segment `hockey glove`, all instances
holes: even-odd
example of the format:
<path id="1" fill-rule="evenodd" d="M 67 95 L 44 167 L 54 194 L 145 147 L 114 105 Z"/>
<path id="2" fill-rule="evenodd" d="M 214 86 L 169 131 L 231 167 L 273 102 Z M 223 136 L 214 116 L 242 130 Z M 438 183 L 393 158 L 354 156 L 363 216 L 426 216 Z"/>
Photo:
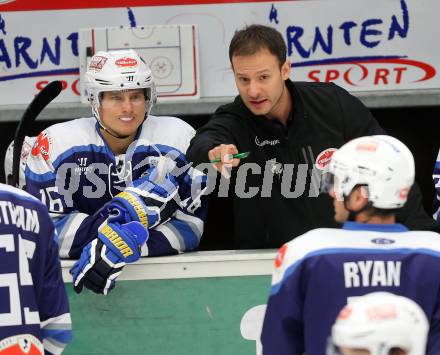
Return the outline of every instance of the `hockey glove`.
<path id="1" fill-rule="evenodd" d="M 168 174 L 159 182 L 155 181 L 154 174 L 156 170 L 153 168 L 151 174 L 134 181 L 132 186 L 127 188 L 122 192 L 115 196 L 107 205 L 107 210 L 109 214 L 109 221 L 117 221 L 120 223 L 125 223 L 131 221 L 138 221 L 146 228 L 153 228 L 170 217 L 175 212 L 178 207 L 178 203 L 174 200 L 178 190 L 178 184 L 176 179 L 173 175 Z"/>
<path id="2" fill-rule="evenodd" d="M 80 258 L 73 266 L 70 271 L 73 277 L 73 283 L 74 289 L 77 293 L 81 292 L 84 286 L 96 293 L 105 295 L 115 287 L 115 282 L 126 263 L 131 263 L 139 259 L 141 255 L 141 246 L 145 243 L 148 238 L 148 231 L 138 222 L 132 222 L 121 225 L 116 222 L 105 222 L 98 230 L 98 238 L 96 238 L 86 245 L 82 251 Z"/>

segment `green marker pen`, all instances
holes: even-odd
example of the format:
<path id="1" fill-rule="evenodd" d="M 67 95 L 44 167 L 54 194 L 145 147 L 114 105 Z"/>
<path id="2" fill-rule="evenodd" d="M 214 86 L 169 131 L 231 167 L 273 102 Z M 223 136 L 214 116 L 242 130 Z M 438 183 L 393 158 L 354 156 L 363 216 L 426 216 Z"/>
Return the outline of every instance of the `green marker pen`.
<path id="1" fill-rule="evenodd" d="M 232 157 L 233 158 L 243 159 L 249 156 L 250 152 L 245 152 L 241 153 L 233 154 Z M 217 163 L 221 162 L 221 158 L 217 158 L 209 162 L 213 163 Z"/>

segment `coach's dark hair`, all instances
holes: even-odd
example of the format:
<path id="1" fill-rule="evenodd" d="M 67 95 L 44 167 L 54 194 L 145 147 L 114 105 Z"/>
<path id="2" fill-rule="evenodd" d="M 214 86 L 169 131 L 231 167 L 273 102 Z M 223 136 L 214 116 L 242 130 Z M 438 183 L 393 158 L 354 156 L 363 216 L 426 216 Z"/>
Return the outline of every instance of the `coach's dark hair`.
<path id="1" fill-rule="evenodd" d="M 233 55 L 244 56 L 252 55 L 265 48 L 278 59 L 280 67 L 286 62 L 286 45 L 282 36 L 276 29 L 262 25 L 255 24 L 246 27 L 243 29 L 236 31 L 231 41 L 229 48 L 229 58 L 232 65 L 232 59 Z"/>

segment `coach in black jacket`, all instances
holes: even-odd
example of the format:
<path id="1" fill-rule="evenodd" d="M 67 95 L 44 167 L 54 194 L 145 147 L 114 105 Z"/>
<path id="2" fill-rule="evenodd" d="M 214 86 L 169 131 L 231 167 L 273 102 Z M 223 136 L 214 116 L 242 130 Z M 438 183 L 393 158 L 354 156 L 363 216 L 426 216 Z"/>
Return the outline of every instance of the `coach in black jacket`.
<path id="1" fill-rule="evenodd" d="M 197 165 L 220 157 L 220 162 L 214 165 L 223 175 L 228 176 L 227 166 L 240 167 L 232 170 L 229 194 L 233 199 L 234 225 L 234 248 L 244 249 L 261 248 L 275 248 L 309 230 L 320 227 L 335 227 L 331 200 L 324 194 L 319 194 L 319 184 L 333 151 L 355 137 L 385 133 L 366 107 L 356 98 L 335 84 L 319 83 L 293 82 L 289 80 L 291 64 L 286 59 L 286 48 L 282 36 L 274 29 L 260 25 L 253 25 L 235 33 L 230 45 L 229 54 L 239 94 L 233 103 L 221 106 L 207 124 L 201 128 L 193 139 L 187 152 L 188 159 Z M 410 194 L 409 200 L 404 210 L 398 213 L 398 221 L 413 229 L 433 229 L 435 224 L 423 209 L 420 192 L 416 187 Z M 251 152 L 246 159 L 232 159 L 231 155 L 240 152 Z M 218 216 L 218 224 L 226 222 Z"/>

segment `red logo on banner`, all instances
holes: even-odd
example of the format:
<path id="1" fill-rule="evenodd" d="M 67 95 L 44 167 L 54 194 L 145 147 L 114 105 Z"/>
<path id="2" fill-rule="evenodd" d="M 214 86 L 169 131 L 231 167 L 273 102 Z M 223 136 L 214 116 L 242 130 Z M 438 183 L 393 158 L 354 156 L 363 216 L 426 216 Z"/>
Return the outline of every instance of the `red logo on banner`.
<path id="1" fill-rule="evenodd" d="M 330 163 L 331 159 L 332 156 L 337 149 L 335 148 L 328 148 L 320 153 L 317 158 L 315 164 L 318 169 L 323 170 L 327 167 L 326 166 Z"/>
<path id="2" fill-rule="evenodd" d="M 279 268 L 282 265 L 288 246 L 289 245 L 285 244 L 279 249 L 277 256 L 275 260 L 275 268 Z"/>
<path id="3" fill-rule="evenodd" d="M 384 58 L 380 59 L 359 58 L 353 61 L 345 61 L 335 62 L 336 58 L 331 62 L 327 59 L 313 62 L 313 69 L 309 71 L 308 75 L 309 79 L 318 82 L 334 82 L 340 80 L 352 86 L 361 86 L 369 83 L 374 86 L 380 86 L 399 85 L 405 83 L 413 83 L 425 81 L 432 79 L 436 74 L 436 69 L 428 63 L 404 58 Z M 314 69 L 320 66 L 324 67 L 321 69 Z"/>
<path id="4" fill-rule="evenodd" d="M 121 58 L 115 61 L 115 64 L 120 67 L 133 67 L 137 65 L 137 60 L 127 57 L 123 57 L 125 58 Z"/>
<path id="5" fill-rule="evenodd" d="M 40 153 L 44 160 L 48 160 L 51 143 L 50 137 L 45 132 L 41 132 L 37 138 L 36 142 L 34 144 L 32 151 L 32 155 L 37 157 Z"/>

